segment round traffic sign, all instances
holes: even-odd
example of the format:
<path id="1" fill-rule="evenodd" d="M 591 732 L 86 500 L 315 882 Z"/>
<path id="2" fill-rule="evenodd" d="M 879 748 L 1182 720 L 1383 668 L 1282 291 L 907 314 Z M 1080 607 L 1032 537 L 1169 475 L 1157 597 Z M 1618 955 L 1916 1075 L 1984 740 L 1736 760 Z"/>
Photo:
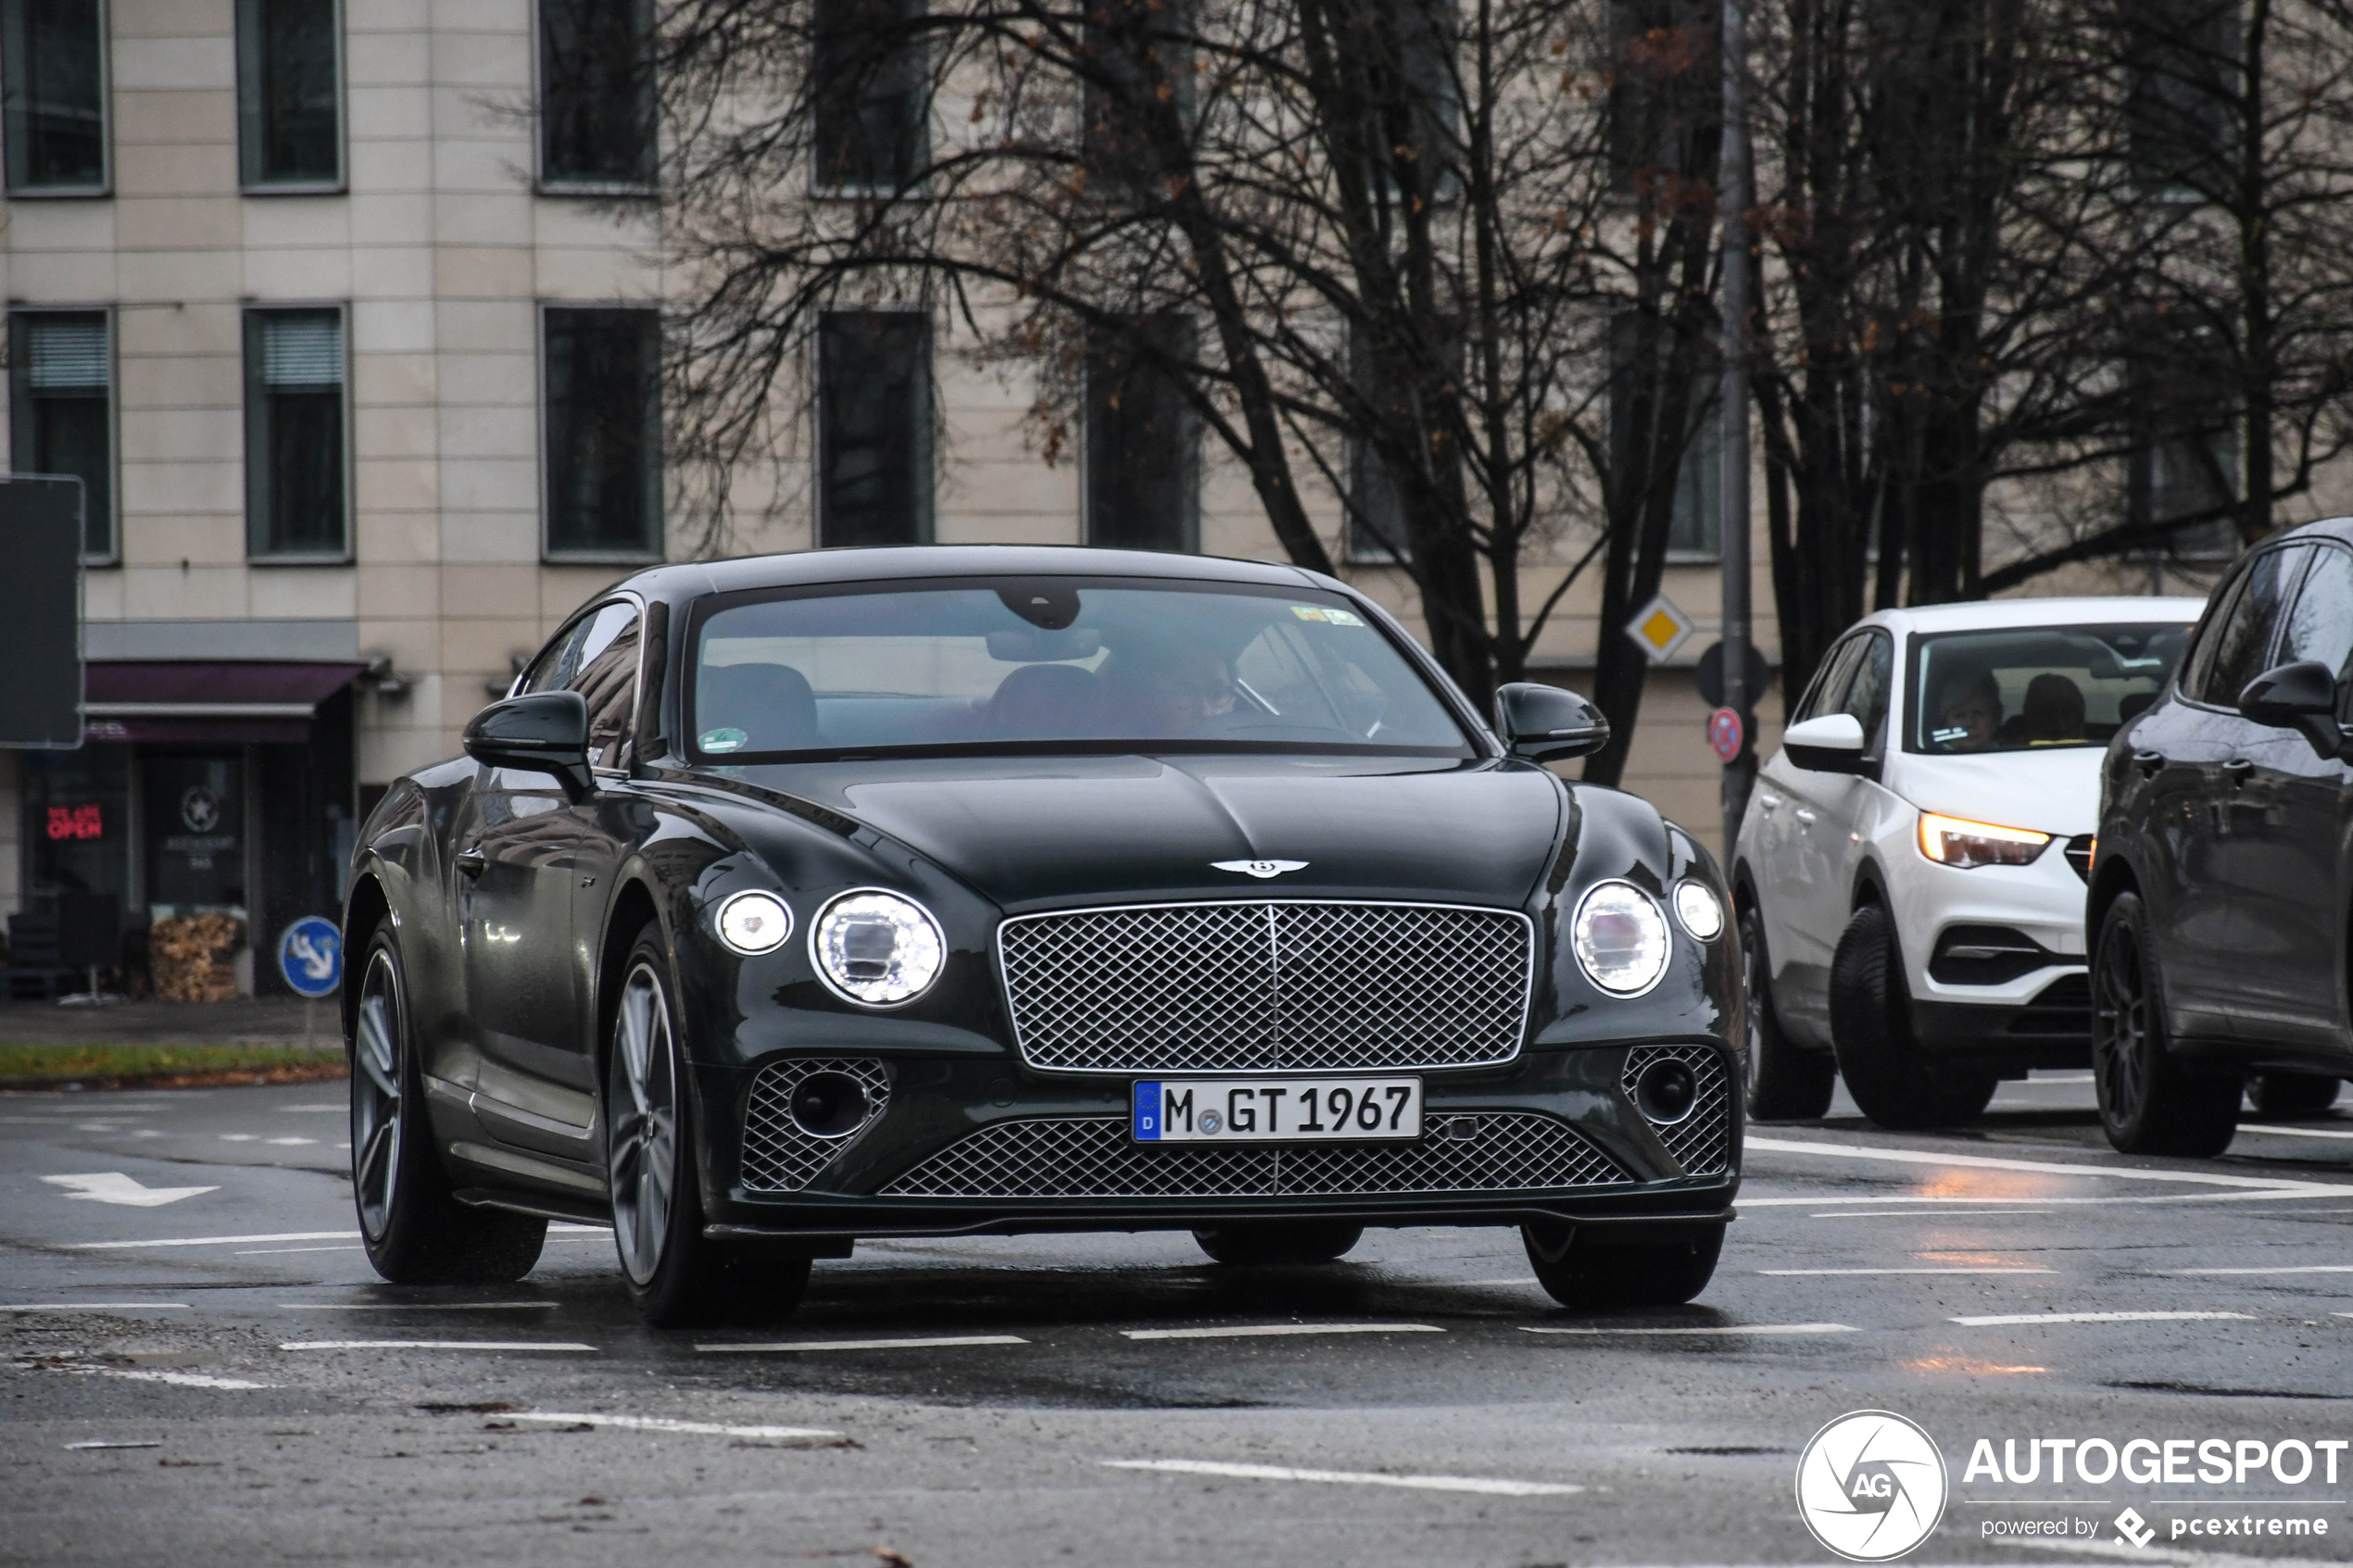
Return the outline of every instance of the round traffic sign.
<path id="1" fill-rule="evenodd" d="M 1721 761 L 1729 765 L 1739 758 L 1743 750 L 1744 736 L 1741 716 L 1730 708 L 1718 708 L 1711 714 L 1707 722 L 1707 734 L 1710 746 Z"/>
<path id="2" fill-rule="evenodd" d="M 339 985 L 343 964 L 342 937 L 338 926 L 322 917 L 311 916 L 296 920 L 283 932 L 277 947 L 278 965 L 290 988 L 305 997 L 320 997 L 333 992 Z"/>

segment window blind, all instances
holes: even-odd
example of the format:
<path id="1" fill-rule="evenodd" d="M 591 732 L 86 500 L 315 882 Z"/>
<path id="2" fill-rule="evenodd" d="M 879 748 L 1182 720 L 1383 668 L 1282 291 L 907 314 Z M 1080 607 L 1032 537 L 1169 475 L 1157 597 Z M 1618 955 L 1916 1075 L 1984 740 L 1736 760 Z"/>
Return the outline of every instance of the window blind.
<path id="1" fill-rule="evenodd" d="M 269 387 L 338 386 L 344 380 L 343 327 L 339 317 L 324 313 L 269 317 L 263 321 L 263 380 Z"/>
<path id="2" fill-rule="evenodd" d="M 27 320 L 29 383 L 35 391 L 103 388 L 108 383 L 107 332 L 105 318 L 33 319 Z"/>

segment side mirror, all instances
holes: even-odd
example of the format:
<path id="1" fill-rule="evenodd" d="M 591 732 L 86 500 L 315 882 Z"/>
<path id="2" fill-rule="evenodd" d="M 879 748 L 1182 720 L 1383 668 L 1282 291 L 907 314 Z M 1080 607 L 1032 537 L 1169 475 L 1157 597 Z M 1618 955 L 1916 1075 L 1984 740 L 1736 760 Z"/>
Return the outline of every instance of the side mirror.
<path id="1" fill-rule="evenodd" d="M 1607 720 L 1594 705 L 1581 696 L 1561 688 L 1535 683 L 1513 683 L 1500 687 L 1495 696 L 1496 726 L 1513 757 L 1539 763 L 1589 755 L 1605 747 L 1612 734 Z"/>
<path id="2" fill-rule="evenodd" d="M 2322 759 L 2340 759 L 2346 748 L 2346 737 L 2337 719 L 2338 694 L 2334 671 L 2318 660 L 2304 660 L 2277 667 L 2256 677 L 2243 689 L 2238 700 L 2239 712 L 2249 720 L 2268 726 L 2298 730 Z"/>
<path id="3" fill-rule="evenodd" d="M 578 692 L 562 691 L 535 693 L 506 698 L 484 709 L 466 725 L 461 736 L 467 756 L 487 766 L 548 773 L 559 779 L 569 799 L 578 804 L 595 795 L 594 776 L 588 765 L 587 742 L 588 721 L 585 701 Z"/>
<path id="4" fill-rule="evenodd" d="M 1781 743 L 1792 763 L 1807 771 L 1856 774 L 1866 773 L 1869 766 L 1863 754 L 1866 739 L 1859 719 L 1849 713 L 1832 713 L 1807 720 L 1784 731 Z"/>

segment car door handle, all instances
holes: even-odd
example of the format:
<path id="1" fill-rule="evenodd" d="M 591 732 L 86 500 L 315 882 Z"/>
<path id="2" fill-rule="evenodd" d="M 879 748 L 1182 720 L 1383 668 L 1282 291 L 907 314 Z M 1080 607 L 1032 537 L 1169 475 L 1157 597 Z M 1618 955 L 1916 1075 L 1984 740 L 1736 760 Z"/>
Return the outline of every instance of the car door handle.
<path id="1" fill-rule="evenodd" d="M 2133 756 L 2133 765 L 2145 776 L 2152 776 L 2167 765 L 2168 759 L 2163 753 L 2153 750 L 2138 750 Z"/>
<path id="2" fill-rule="evenodd" d="M 478 847 L 470 847 L 457 854 L 455 859 L 458 870 L 469 879 L 478 878 L 486 870 L 487 860 L 483 850 Z"/>
<path id="3" fill-rule="evenodd" d="M 2244 784 L 2253 771 L 2255 765 L 2251 759 L 2234 757 L 2221 765 L 2221 771 L 2235 784 Z"/>
<path id="4" fill-rule="evenodd" d="M 1760 810 L 1767 812 L 1774 811 L 1781 803 L 1781 797 L 1767 791 L 1759 794 L 1757 798 Z"/>
<path id="5" fill-rule="evenodd" d="M 1800 823 L 1811 825 L 1817 819 L 1817 813 L 1811 809 L 1800 806 L 1794 809 L 1793 815 Z"/>

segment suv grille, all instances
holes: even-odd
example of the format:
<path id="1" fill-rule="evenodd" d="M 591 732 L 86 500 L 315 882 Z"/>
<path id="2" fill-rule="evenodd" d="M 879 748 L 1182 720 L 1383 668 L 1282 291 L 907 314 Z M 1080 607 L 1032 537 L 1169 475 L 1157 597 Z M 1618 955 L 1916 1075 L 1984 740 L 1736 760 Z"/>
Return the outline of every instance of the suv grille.
<path id="1" fill-rule="evenodd" d="M 1415 1142 L 1206 1148 L 1139 1146 L 1123 1118 L 1029 1119 L 998 1123 L 969 1135 L 885 1185 L 877 1196 L 960 1198 L 1187 1198 L 1406 1194 L 1536 1192 L 1629 1182 L 1629 1174 L 1569 1124 L 1547 1114 L 1483 1111 L 1437 1119 L 1428 1136 Z"/>
<path id="2" fill-rule="evenodd" d="M 1629 1101 L 1638 1104 L 1634 1088 L 1644 1068 L 1664 1058 L 1683 1062 L 1695 1075 L 1695 1096 L 1687 1114 L 1672 1123 L 1651 1123 L 1654 1132 L 1688 1176 L 1717 1174 L 1730 1169 L 1732 1104 L 1730 1079 L 1722 1053 L 1709 1047 L 1690 1045 L 1639 1047 L 1629 1051 L 1620 1084 Z"/>
<path id="3" fill-rule="evenodd" d="M 889 1101 L 889 1076 L 880 1061 L 860 1059 L 833 1060 L 818 1059 L 774 1062 L 760 1071 L 748 1098 L 740 1167 L 743 1186 L 749 1191 L 791 1192 L 801 1190 L 871 1128 Z M 859 1123 L 843 1135 L 827 1136 L 810 1134 L 799 1126 L 790 1111 L 793 1094 L 808 1078 L 822 1073 L 837 1073 L 856 1081 L 865 1092 L 866 1112 Z"/>
<path id="4" fill-rule="evenodd" d="M 1233 901 L 1139 907 L 1016 917 L 1000 926 L 1000 953 L 1016 1042 L 1030 1065 L 1050 1070 L 1138 1072 L 1255 1072 L 1471 1066 L 1506 1061 L 1517 1053 L 1525 1028 L 1532 968 L 1532 925 L 1517 911 L 1428 905 Z"/>

